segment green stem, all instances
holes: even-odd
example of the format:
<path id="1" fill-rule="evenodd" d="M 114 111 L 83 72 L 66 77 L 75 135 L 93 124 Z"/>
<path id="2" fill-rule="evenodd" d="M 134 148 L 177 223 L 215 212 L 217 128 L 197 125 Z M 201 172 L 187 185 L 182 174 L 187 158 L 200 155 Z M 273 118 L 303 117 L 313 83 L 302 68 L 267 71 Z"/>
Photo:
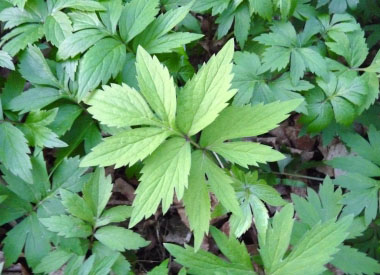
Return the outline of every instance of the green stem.
<path id="1" fill-rule="evenodd" d="M 301 178 L 306 179 L 318 181 L 322 182 L 325 180 L 322 178 L 314 177 L 302 175 L 289 173 L 281 172 L 283 173 L 279 172 L 264 172 L 267 173 L 271 173 L 277 175 L 281 175 L 285 176 Z"/>

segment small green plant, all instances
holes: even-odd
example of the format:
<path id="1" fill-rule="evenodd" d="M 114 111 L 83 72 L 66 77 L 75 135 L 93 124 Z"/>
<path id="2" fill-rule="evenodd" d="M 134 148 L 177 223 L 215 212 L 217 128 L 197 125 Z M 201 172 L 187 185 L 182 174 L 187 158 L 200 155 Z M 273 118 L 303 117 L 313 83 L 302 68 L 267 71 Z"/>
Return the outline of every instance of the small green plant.
<path id="1" fill-rule="evenodd" d="M 299 105 L 299 100 L 254 107 L 227 107 L 227 102 L 237 91 L 230 89 L 233 49 L 233 42 L 229 41 L 216 56 L 211 58 L 200 70 L 179 92 L 177 100 L 175 84 L 166 68 L 162 66 L 156 58 L 150 56 L 142 47 L 138 50 L 136 64 L 140 93 L 125 85 L 104 86 L 102 90 L 97 90 L 85 100 L 91 106 L 88 110 L 95 118 L 107 126 L 124 128 L 138 125 L 145 126 L 124 130 L 113 136 L 107 138 L 82 160 L 81 166 L 91 166 L 95 165 L 106 166 L 114 164 L 116 168 L 125 165 L 132 165 L 144 159 L 141 182 L 136 192 L 130 226 L 154 214 L 161 202 L 164 214 L 173 201 L 174 189 L 178 199 L 184 198 L 185 207 L 188 214 L 191 227 L 195 230 L 197 247 L 199 247 L 204 233 L 208 232 L 210 205 L 208 191 L 204 178 L 206 173 L 210 187 L 225 208 L 239 216 L 241 213 L 233 187 L 231 178 L 215 164 L 219 154 L 231 162 L 246 166 L 282 159 L 282 155 L 267 146 L 240 141 L 224 142 L 230 140 L 261 134 L 273 128 L 291 111 Z M 204 129 L 197 144 L 193 137 Z M 107 112 L 111 107 L 118 108 L 119 112 Z M 203 200 L 192 201 L 194 195 Z M 199 211 L 206 214 L 199 217 Z"/>
<path id="2" fill-rule="evenodd" d="M 376 0 L 19 0 L 0 0 L 0 249 L 4 257 L 0 270 L 20 268 L 30 273 L 45 274 L 59 271 L 69 275 L 148 274 L 329 274 L 334 271 L 355 275 L 380 273 L 379 184 L 380 109 L 378 104 L 380 67 L 380 3 Z"/>

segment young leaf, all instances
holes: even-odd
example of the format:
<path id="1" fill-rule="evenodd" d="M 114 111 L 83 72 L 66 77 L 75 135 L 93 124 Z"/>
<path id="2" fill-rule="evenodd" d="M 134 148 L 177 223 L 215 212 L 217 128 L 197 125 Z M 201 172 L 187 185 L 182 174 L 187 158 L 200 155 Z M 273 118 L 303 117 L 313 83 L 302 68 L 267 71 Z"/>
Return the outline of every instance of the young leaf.
<path id="1" fill-rule="evenodd" d="M 248 167 L 248 165 L 253 165 L 258 166 L 258 163 L 263 163 L 277 161 L 282 159 L 285 157 L 280 153 L 272 149 L 271 147 L 251 142 L 240 142 L 231 142 L 216 144 L 209 146 L 208 148 L 213 151 L 219 154 L 229 161 L 233 163 L 241 165 L 243 167 Z"/>
<path id="2" fill-rule="evenodd" d="M 174 189 L 179 200 L 183 197 L 184 191 L 188 184 L 188 178 L 190 170 L 191 160 L 191 150 L 189 142 L 182 138 L 174 137 L 165 142 L 148 158 L 144 162 L 144 166 L 141 172 L 142 173 L 141 182 L 136 191 L 136 197 L 133 202 L 133 209 L 131 221 L 129 226 L 131 227 L 138 223 L 141 219 L 146 218 L 155 213 L 162 200 L 162 210 L 165 214 L 173 201 Z"/>
<path id="3" fill-rule="evenodd" d="M 98 240 L 106 246 L 114 250 L 122 251 L 129 250 L 135 250 L 145 246 L 150 243 L 146 241 L 136 233 L 130 230 L 121 227 L 113 226 L 106 226 L 97 230 L 94 236 Z"/>
<path id="4" fill-rule="evenodd" d="M 160 64 L 159 60 L 155 57 L 152 58 L 142 47 L 138 47 L 136 62 L 137 78 L 141 92 L 152 108 L 160 118 L 171 126 L 174 124 L 176 109 L 176 90 L 173 79 L 170 75 L 167 68 Z"/>
<path id="5" fill-rule="evenodd" d="M 85 103 L 92 106 L 87 110 L 92 114 L 94 118 L 102 123 L 111 127 L 122 127 L 140 125 L 157 125 L 157 122 L 152 112 L 141 94 L 134 89 L 124 84 L 122 86 L 115 84 L 111 84 L 111 86 L 103 86 L 103 90 L 97 90 L 89 95 Z"/>
<path id="6" fill-rule="evenodd" d="M 181 130 L 190 136 L 195 134 L 213 122 L 218 115 L 227 105 L 227 101 L 232 98 L 236 91 L 230 89 L 232 77 L 231 71 L 232 69 L 232 61 L 234 45 L 231 39 L 217 55 L 212 57 L 199 71 L 191 80 L 187 82 L 185 86 L 180 92 L 178 98 L 177 124 Z"/>
<path id="7" fill-rule="evenodd" d="M 250 106 L 239 107 L 231 106 L 225 109 L 214 122 L 203 131 L 200 142 L 201 146 L 205 147 L 231 139 L 254 136 L 262 134 L 276 127 L 282 121 L 286 119 L 289 115 L 288 113 L 295 109 L 301 102 L 300 99 L 282 102 L 276 102 L 265 105 L 261 104 Z"/>
<path id="8" fill-rule="evenodd" d="M 81 163 L 81 167 L 93 166 L 97 165 L 106 166 L 115 164 L 115 168 L 118 168 L 124 165 L 132 165 L 138 161 L 144 159 L 154 151 L 170 134 L 166 131 L 162 129 L 153 127 L 145 127 L 141 128 L 137 128 L 121 132 L 111 137 L 105 138 L 104 141 L 91 150 L 93 151 L 85 156 Z"/>
<path id="9" fill-rule="evenodd" d="M 194 233 L 194 248 L 196 252 L 199 249 L 203 240 L 204 234 L 208 232 L 209 228 L 209 224 L 211 217 L 211 204 L 208 189 L 206 184 L 205 173 L 203 169 L 203 165 L 204 157 L 202 152 L 198 150 L 193 152 L 191 156 L 191 168 L 189 178 L 188 188 L 186 189 L 184 194 L 183 201 L 185 208 L 186 214 L 189 220 L 190 228 Z"/>
<path id="10" fill-rule="evenodd" d="M 207 157 L 205 157 L 204 162 L 204 168 L 206 172 L 208 178 L 208 182 L 210 186 L 212 191 L 224 207 L 236 215 L 241 216 L 241 210 L 238 203 L 236 194 L 232 186 L 233 181 L 231 177 L 230 177 L 210 159 Z"/>

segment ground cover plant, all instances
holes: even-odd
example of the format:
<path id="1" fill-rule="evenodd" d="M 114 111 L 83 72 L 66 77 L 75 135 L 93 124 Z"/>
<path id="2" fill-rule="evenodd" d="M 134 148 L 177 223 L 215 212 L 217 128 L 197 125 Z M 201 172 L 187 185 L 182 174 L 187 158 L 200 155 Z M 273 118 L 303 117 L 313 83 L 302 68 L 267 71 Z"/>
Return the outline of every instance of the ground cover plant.
<path id="1" fill-rule="evenodd" d="M 375 0 L 30 0 L 0 0 L 0 273 L 9 274 L 268 274 L 276 275 L 329 274 L 380 274 L 380 217 L 379 213 L 380 167 L 380 107 L 378 102 L 380 69 L 380 3 Z"/>

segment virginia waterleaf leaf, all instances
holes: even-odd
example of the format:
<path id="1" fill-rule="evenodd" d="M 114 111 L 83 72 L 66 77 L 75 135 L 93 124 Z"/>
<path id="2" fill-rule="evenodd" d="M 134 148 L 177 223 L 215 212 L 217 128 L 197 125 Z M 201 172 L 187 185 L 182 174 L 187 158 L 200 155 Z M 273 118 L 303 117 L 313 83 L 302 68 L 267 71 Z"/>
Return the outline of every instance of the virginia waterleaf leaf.
<path id="1" fill-rule="evenodd" d="M 159 125 L 153 114 L 142 95 L 134 89 L 124 84 L 122 85 L 112 84 L 109 86 L 103 86 L 103 90 L 97 90 L 89 95 L 86 100 L 86 104 L 91 105 L 88 109 L 89 113 L 97 120 L 106 125 L 112 127 L 121 127 L 141 125 Z"/>
<path id="2" fill-rule="evenodd" d="M 242 107 L 230 106 L 223 111 L 221 113 L 216 120 L 203 131 L 200 142 L 201 146 L 205 147 L 222 142 L 226 140 L 245 137 L 256 136 L 264 133 L 276 127 L 282 121 L 288 117 L 288 113 L 295 109 L 303 100 L 298 99 L 282 102 L 274 102 L 267 105 L 259 104 L 252 106 L 246 106 Z"/>
<path id="3" fill-rule="evenodd" d="M 190 228 L 194 233 L 194 248 L 196 252 L 200 247 L 205 233 L 208 233 L 211 216 L 211 204 L 208 189 L 206 183 L 205 174 L 203 166 L 204 157 L 202 151 L 197 150 L 192 153 L 191 158 L 191 169 L 190 171 L 188 187 L 185 191 L 183 201 L 185 208 L 186 214 L 189 220 Z"/>
<path id="4" fill-rule="evenodd" d="M 109 225 L 111 226 L 106 226 L 101 228 L 97 230 L 94 236 L 98 240 L 106 246 L 114 250 L 120 251 L 131 250 L 135 250 L 139 248 L 144 247 L 150 243 L 146 241 L 136 233 L 130 230 L 120 227 Z"/>
<path id="5" fill-rule="evenodd" d="M 81 163 L 81 167 L 93 166 L 97 165 L 106 166 L 115 164 L 115 168 L 116 168 L 126 165 L 132 165 L 138 161 L 144 159 L 154 151 L 170 134 L 169 132 L 159 128 L 153 127 L 144 127 L 124 131 L 113 136 L 105 138 L 103 142 L 98 145 L 87 155 L 83 159 Z"/>
<path id="6" fill-rule="evenodd" d="M 176 103 L 176 90 L 173 79 L 170 75 L 167 68 L 160 64 L 159 60 L 155 57 L 152 58 L 142 47 L 139 47 L 137 51 L 136 64 L 137 78 L 141 92 L 151 107 L 160 118 L 162 120 L 166 122 L 171 126 L 174 125 L 177 101 Z"/>
<path id="7" fill-rule="evenodd" d="M 188 184 L 188 179 L 191 163 L 191 150 L 190 143 L 183 138 L 173 137 L 165 142 L 149 157 L 144 162 L 144 166 L 141 171 L 142 175 L 140 179 L 141 182 L 136 191 L 136 198 L 134 199 L 132 216 L 129 227 L 133 226 L 142 219 L 150 216 L 155 213 L 162 200 L 162 210 L 165 214 L 173 201 L 174 189 L 179 200 L 183 197 L 184 191 Z"/>
<path id="8" fill-rule="evenodd" d="M 213 122 L 218 115 L 227 105 L 227 101 L 232 98 L 236 91 L 230 89 L 232 77 L 231 73 L 234 44 L 231 39 L 217 55 L 211 58 L 199 71 L 191 80 L 187 82 L 184 88 L 179 92 L 178 99 L 177 122 L 178 126 L 182 131 L 190 136 L 195 134 Z"/>

